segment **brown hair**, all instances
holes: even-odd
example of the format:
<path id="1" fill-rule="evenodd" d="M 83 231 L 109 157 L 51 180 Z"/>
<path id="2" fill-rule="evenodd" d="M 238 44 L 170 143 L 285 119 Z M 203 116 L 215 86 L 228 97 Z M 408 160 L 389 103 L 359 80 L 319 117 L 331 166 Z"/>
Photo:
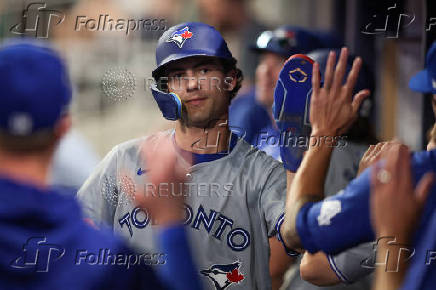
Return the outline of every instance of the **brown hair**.
<path id="1" fill-rule="evenodd" d="M 57 138 L 52 128 L 46 130 L 40 131 L 27 136 L 19 136 L 10 134 L 4 131 L 0 131 L 0 148 L 5 151 L 14 154 L 30 154 L 44 152 L 48 150 L 54 146 L 56 142 Z"/>
<path id="2" fill-rule="evenodd" d="M 235 70 L 236 74 L 236 78 L 237 82 L 235 86 L 231 92 L 230 90 L 230 100 L 231 100 L 236 96 L 242 85 L 243 78 L 243 74 L 241 70 L 236 66 L 237 61 L 234 57 L 230 60 L 221 60 L 222 66 L 223 64 L 224 73 L 227 73 L 233 70 Z"/>

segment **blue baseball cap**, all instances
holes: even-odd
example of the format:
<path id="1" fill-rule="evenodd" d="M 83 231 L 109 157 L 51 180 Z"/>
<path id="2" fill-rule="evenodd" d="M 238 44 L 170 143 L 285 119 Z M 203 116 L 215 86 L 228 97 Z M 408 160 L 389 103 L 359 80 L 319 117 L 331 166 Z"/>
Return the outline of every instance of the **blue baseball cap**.
<path id="1" fill-rule="evenodd" d="M 257 52 L 270 52 L 275 53 L 287 58 L 294 54 L 304 54 L 323 46 L 320 40 L 312 33 L 308 30 L 298 27 L 286 25 L 285 26 L 281 26 L 272 31 L 267 30 L 260 34 L 257 39 L 255 45 L 251 46 L 251 49 Z"/>
<path id="2" fill-rule="evenodd" d="M 434 42 L 427 54 L 426 60 L 426 64 L 425 69 L 419 72 L 414 76 L 410 79 L 409 85 L 410 89 L 419 92 L 427 93 L 436 94 L 436 42 Z"/>
<path id="3" fill-rule="evenodd" d="M 56 52 L 51 48 L 39 42 L 31 40 L 23 40 L 6 45 L 0 48 L 0 130 L 12 135 L 21 136 L 27 136 L 42 130 L 54 128 L 55 124 L 67 110 L 72 97 L 71 84 L 64 63 Z"/>

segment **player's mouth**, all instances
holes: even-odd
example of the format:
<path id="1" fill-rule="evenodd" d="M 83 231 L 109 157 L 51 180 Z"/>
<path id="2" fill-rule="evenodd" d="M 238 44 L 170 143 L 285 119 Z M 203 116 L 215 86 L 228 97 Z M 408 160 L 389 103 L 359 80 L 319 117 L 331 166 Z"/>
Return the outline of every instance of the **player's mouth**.
<path id="1" fill-rule="evenodd" d="M 193 98 L 185 101 L 186 106 L 187 105 L 191 105 L 196 106 L 203 104 L 207 98 L 205 97 L 197 97 L 199 98 L 195 97 L 197 98 Z"/>

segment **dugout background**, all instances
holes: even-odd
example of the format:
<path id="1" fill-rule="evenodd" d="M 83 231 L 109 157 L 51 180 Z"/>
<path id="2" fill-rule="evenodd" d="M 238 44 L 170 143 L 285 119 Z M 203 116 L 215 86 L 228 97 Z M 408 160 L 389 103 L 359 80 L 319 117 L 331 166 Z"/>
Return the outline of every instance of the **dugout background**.
<path id="1" fill-rule="evenodd" d="M 423 67 L 426 49 L 435 38 L 436 26 L 426 32 L 431 17 L 436 18 L 436 4 L 430 0 L 405 0 L 401 1 L 365 0 L 229 0 L 243 3 L 241 7 L 222 12 L 221 19 L 217 20 L 210 16 L 211 11 L 219 11 L 225 0 L 56 0 L 39 1 L 1 0 L 0 5 L 0 41 L 13 37 L 21 37 L 10 31 L 11 27 L 23 21 L 23 11 L 28 4 L 35 2 L 44 2 L 48 8 L 58 10 L 65 14 L 65 21 L 58 25 L 51 25 L 47 38 L 40 40 L 53 42 L 62 52 L 68 63 L 72 80 L 75 85 L 75 100 L 72 108 L 75 128 L 91 145 L 99 156 L 103 156 L 115 145 L 128 139 L 170 127 L 171 123 L 163 119 L 146 86 L 155 64 L 154 51 L 159 32 L 135 31 L 127 34 L 117 31 L 75 31 L 75 20 L 78 15 L 97 18 L 101 14 L 106 14 L 115 19 L 131 19 L 152 18 L 165 19 L 168 26 L 183 21 L 203 20 L 212 24 L 220 20 L 220 28 L 237 58 L 241 60 L 247 77 L 246 88 L 251 80 L 256 61 L 245 49 L 254 39 L 257 32 L 283 24 L 299 25 L 304 27 L 336 31 L 355 54 L 362 55 L 376 75 L 375 108 L 373 119 L 379 139 L 384 140 L 397 136 L 416 150 L 425 148 L 425 132 L 434 122 L 429 96 L 413 93 L 408 88 L 408 79 Z M 102 78 L 109 73 L 121 75 L 126 69 L 134 79 L 134 89 L 127 87 L 125 93 L 130 96 L 123 101 L 109 99 L 102 90 Z M 378 35 L 361 33 L 370 21 L 379 28 L 388 13 L 391 18 L 386 32 Z M 396 20 L 402 14 L 414 16 L 414 21 L 407 27 L 401 22 L 398 37 L 392 37 L 396 31 Z M 396 4 L 395 14 L 386 10 Z M 408 18 L 402 18 L 406 23 Z M 33 33 L 27 33 L 31 38 Z"/>

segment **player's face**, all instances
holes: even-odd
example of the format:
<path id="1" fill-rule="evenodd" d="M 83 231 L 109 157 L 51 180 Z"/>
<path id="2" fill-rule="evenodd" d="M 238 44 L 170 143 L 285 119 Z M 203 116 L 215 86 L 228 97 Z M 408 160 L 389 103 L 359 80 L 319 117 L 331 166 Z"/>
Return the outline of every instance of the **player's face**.
<path id="1" fill-rule="evenodd" d="M 206 57 L 191 57 L 169 64 L 167 74 L 169 79 L 168 84 L 169 91 L 177 94 L 180 98 L 182 102 L 182 113 L 181 122 L 186 126 L 203 128 L 214 127 L 217 122 L 227 119 L 229 102 L 229 86 L 226 86 L 225 77 L 221 63 L 216 58 Z"/>
<path id="2" fill-rule="evenodd" d="M 284 64 L 285 58 L 274 53 L 266 52 L 261 55 L 260 63 L 257 68 L 256 73 L 256 83 L 257 97 L 259 101 L 267 106 L 271 106 L 273 102 L 274 98 L 274 90 L 281 70 Z"/>

